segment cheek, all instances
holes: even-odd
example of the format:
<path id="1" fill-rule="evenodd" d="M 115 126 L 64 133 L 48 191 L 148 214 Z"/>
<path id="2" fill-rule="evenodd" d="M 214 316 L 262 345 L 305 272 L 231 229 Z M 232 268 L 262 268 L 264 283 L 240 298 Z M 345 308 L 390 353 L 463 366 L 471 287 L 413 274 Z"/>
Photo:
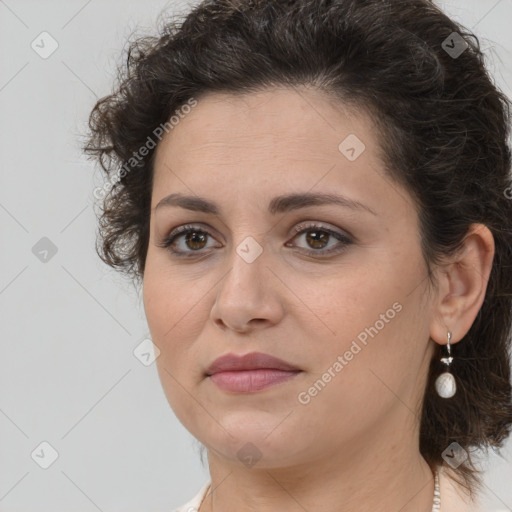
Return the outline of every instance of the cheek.
<path id="1" fill-rule="evenodd" d="M 143 289 L 144 308 L 153 343 L 159 348 L 160 354 L 156 361 L 164 389 L 170 401 L 172 397 L 179 398 L 180 385 L 190 388 L 200 382 L 203 377 L 204 354 L 201 353 L 201 347 L 197 340 L 202 340 L 202 334 L 208 321 L 210 313 L 209 302 L 213 284 L 209 279 L 195 279 L 185 278 L 183 272 L 179 273 L 168 264 L 157 266 L 153 260 L 146 265 Z"/>
<path id="2" fill-rule="evenodd" d="M 144 307 L 150 329 L 162 344 L 167 344 L 173 340 L 187 338 L 195 331 L 194 327 L 200 319 L 198 312 L 211 286 L 203 279 L 191 279 L 178 265 L 171 265 L 165 257 L 152 257 L 148 254 L 144 278 L 143 293 Z"/>
<path id="3" fill-rule="evenodd" d="M 344 395 L 346 382 L 356 394 L 369 395 L 364 399 L 373 400 L 373 390 L 380 389 L 385 393 L 385 386 L 379 382 L 379 375 L 392 387 L 404 388 L 419 370 L 428 338 L 428 326 L 429 306 L 424 302 L 425 293 L 424 284 L 419 286 L 423 276 L 421 261 L 411 254 L 406 258 L 403 253 L 399 259 L 395 253 L 387 257 L 375 258 L 372 265 L 365 265 L 363 261 L 334 271 L 330 277 L 304 282 L 297 288 L 299 297 L 306 297 L 307 313 L 297 317 L 300 324 L 299 330 L 311 334 L 305 339 L 316 339 L 308 347 L 311 357 L 312 382 L 318 378 L 336 363 L 340 355 L 343 359 L 343 370 L 335 373 L 343 377 L 334 378 L 340 387 L 339 392 Z"/>
<path id="4" fill-rule="evenodd" d="M 343 342 L 356 338 L 361 332 L 363 339 L 365 330 L 378 322 L 381 328 L 380 315 L 386 315 L 385 320 L 393 319 L 401 305 L 392 305 L 398 302 L 402 304 L 404 300 L 402 289 L 405 289 L 394 275 L 393 269 L 385 269 L 381 266 L 365 267 L 358 267 L 354 265 L 336 269 L 324 276 L 295 282 L 294 290 L 297 296 L 297 311 L 302 310 L 302 314 L 297 316 L 303 324 L 303 328 L 309 331 L 314 327 L 319 335 L 327 342 L 332 341 L 340 350 L 343 346 Z"/>
<path id="5" fill-rule="evenodd" d="M 198 336 L 197 317 L 205 312 L 201 310 L 201 303 L 197 304 L 191 292 L 185 293 L 184 287 L 179 285 L 179 281 L 165 275 L 165 268 L 161 273 L 151 262 L 146 268 L 143 287 L 143 296 L 145 312 L 152 340 L 161 352 L 156 360 L 156 365 L 163 391 L 171 408 L 184 424 L 194 425 L 197 420 L 196 404 L 187 390 L 192 389 L 192 380 L 196 379 L 198 359 L 191 348 L 193 342 Z"/>
<path id="6" fill-rule="evenodd" d="M 169 376 L 162 373 L 163 367 L 173 375 L 181 366 L 186 353 L 186 346 L 188 338 L 191 334 L 189 321 L 192 316 L 186 314 L 190 309 L 188 296 L 183 296 L 183 292 L 177 282 L 165 275 L 165 268 L 162 273 L 151 261 L 146 266 L 143 289 L 143 295 L 145 314 L 153 343 L 159 348 L 160 354 L 156 362 L 162 377 L 165 381 Z"/>

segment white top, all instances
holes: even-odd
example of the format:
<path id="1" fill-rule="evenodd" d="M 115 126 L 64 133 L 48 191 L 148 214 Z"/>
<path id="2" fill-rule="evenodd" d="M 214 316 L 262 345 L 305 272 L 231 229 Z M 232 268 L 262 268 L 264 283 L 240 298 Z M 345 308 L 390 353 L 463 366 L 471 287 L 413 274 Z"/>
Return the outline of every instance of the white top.
<path id="1" fill-rule="evenodd" d="M 439 481 L 440 485 L 441 505 L 441 512 L 485 512 L 479 503 L 471 503 L 466 494 L 462 494 L 462 490 L 459 491 L 458 486 L 449 478 L 448 478 L 440 467 Z M 172 512 L 197 512 L 202 501 L 206 495 L 210 487 L 211 482 L 207 481 L 201 488 L 194 498 Z"/>
<path id="2" fill-rule="evenodd" d="M 195 497 L 177 509 L 172 512 L 197 512 L 202 501 L 206 495 L 212 481 L 207 481 L 201 488 Z"/>

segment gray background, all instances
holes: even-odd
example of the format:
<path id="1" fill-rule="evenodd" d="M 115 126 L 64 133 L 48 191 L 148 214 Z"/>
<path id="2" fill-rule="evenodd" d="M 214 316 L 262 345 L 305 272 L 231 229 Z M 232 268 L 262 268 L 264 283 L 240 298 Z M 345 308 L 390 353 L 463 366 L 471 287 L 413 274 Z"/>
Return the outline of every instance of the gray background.
<path id="1" fill-rule="evenodd" d="M 0 0 L 0 153 L 1 157 L 0 222 L 2 237 L 0 292 L 2 350 L 0 360 L 0 511 L 46 512 L 67 511 L 169 511 L 190 499 L 209 476 L 199 460 L 198 444 L 173 415 L 165 399 L 154 364 L 145 367 L 132 352 L 148 334 L 142 301 L 130 284 L 105 266 L 93 252 L 96 227 L 92 190 L 103 183 L 100 172 L 80 154 L 80 138 L 95 100 L 109 92 L 121 50 L 135 27 L 138 33 L 154 33 L 158 14 L 163 10 L 182 10 L 184 3 L 159 1 L 95 0 L 52 1 Z M 490 70 L 505 93 L 512 96 L 512 0 L 453 0 L 439 3 L 447 12 L 476 32 L 488 53 Z M 502 458 L 492 455 L 485 480 L 489 511 L 512 511 L 512 441 L 508 442 Z M 60 45 L 53 54 L 44 60 L 30 45 L 45 30 Z M 60 455 L 47 470 L 37 465 L 50 461 L 50 449 L 38 446 L 46 440 Z M 54 255 L 40 253 L 50 242 L 58 250 Z"/>

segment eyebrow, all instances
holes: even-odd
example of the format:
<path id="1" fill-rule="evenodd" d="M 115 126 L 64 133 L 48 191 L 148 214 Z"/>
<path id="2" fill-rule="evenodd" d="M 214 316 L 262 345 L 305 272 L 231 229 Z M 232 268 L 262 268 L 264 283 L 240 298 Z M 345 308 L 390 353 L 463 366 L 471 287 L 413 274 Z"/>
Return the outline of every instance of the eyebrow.
<path id="1" fill-rule="evenodd" d="M 273 215 L 308 207 L 333 204 L 349 208 L 355 210 L 362 210 L 377 216 L 377 214 L 374 210 L 360 202 L 340 195 L 320 193 L 297 193 L 274 197 L 270 202 L 268 208 L 269 212 Z M 155 208 L 155 211 L 163 207 L 180 207 L 188 210 L 200 212 L 208 214 L 219 215 L 220 209 L 215 203 L 203 198 L 196 196 L 186 196 L 179 193 L 174 193 L 167 196 L 160 201 Z"/>

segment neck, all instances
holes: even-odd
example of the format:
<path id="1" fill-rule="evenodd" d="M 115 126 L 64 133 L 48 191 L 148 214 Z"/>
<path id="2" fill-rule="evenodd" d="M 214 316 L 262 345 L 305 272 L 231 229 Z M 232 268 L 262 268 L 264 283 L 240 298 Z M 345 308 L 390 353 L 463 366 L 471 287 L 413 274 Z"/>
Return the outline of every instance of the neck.
<path id="1" fill-rule="evenodd" d="M 339 512 L 358 512 L 362 510 L 399 510 L 403 512 L 431 512 L 434 492 L 434 479 L 431 469 L 421 456 L 415 443 L 407 443 L 399 437 L 404 431 L 397 428 L 395 433 L 387 432 L 371 433 L 375 442 L 371 447 L 367 441 L 368 437 L 346 446 L 332 447 L 324 457 L 306 463 L 283 467 L 256 464 L 250 469 L 221 457 L 209 450 L 208 457 L 213 492 L 205 497 L 199 512 L 276 512 L 284 510 L 292 512 L 303 512 L 307 510 L 335 510 Z"/>

